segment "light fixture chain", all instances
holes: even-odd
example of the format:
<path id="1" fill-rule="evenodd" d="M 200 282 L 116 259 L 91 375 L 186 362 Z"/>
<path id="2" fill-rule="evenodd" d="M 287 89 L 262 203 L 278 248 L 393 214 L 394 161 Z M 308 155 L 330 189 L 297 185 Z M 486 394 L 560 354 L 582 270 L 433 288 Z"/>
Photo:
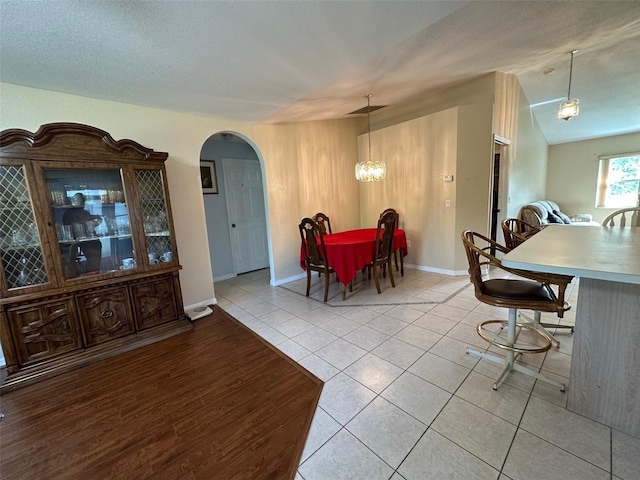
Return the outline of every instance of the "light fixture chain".
<path id="1" fill-rule="evenodd" d="M 371 161 L 371 136 L 370 115 L 370 99 L 372 95 L 373 94 L 368 94 L 364 96 L 367 98 L 367 110 L 368 132 L 368 156 L 370 163 Z"/>
<path id="2" fill-rule="evenodd" d="M 575 53 L 579 51 L 575 49 L 569 52 L 571 56 L 570 62 L 569 79 L 568 81 L 567 96 L 566 100 L 560 104 L 558 110 L 557 114 L 557 118 L 566 121 L 578 115 L 579 113 L 579 101 L 577 98 L 573 99 L 571 97 L 572 78 L 573 68 L 573 62 Z"/>
<path id="3" fill-rule="evenodd" d="M 370 93 L 363 96 L 367 99 L 367 119 L 368 151 L 368 161 L 362 162 L 357 162 L 355 166 L 355 175 L 356 179 L 362 182 L 377 182 L 385 178 L 386 174 L 386 165 L 384 161 L 372 161 L 371 144 L 371 127 L 370 116 L 371 108 L 370 99 L 372 95 Z"/>
<path id="4" fill-rule="evenodd" d="M 567 100 L 570 100 L 571 96 L 570 94 L 571 90 L 572 77 L 573 61 L 575 51 L 576 50 L 572 51 L 571 52 L 570 69 L 569 80 L 568 89 Z"/>

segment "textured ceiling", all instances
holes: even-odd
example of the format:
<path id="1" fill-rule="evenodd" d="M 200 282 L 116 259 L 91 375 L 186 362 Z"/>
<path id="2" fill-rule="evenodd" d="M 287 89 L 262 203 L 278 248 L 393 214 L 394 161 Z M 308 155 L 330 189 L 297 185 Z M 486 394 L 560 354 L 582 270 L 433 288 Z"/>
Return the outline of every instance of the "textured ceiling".
<path id="1" fill-rule="evenodd" d="M 495 70 L 517 75 L 549 144 L 640 131 L 640 1 L 441 1 L 138 1 L 0 0 L 0 81 L 96 98 L 257 123 L 266 123 L 341 118 L 365 105 L 364 93 L 373 92 L 372 104 L 396 105 L 431 94 L 446 85 L 461 82 Z M 581 100 L 581 115 L 567 122 L 555 119 L 556 107 L 567 94 L 569 51 L 577 48 L 571 94 Z M 556 71 L 545 75 L 543 71 L 550 68 Z"/>

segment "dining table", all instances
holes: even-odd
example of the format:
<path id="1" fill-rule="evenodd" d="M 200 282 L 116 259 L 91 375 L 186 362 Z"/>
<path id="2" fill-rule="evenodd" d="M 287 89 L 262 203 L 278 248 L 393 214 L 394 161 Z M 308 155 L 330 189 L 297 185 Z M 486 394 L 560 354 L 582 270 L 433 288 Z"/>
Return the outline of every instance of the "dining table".
<path id="1" fill-rule="evenodd" d="M 323 235 L 328 264 L 335 272 L 342 285 L 342 296 L 344 301 L 346 295 L 346 286 L 354 279 L 359 271 L 372 261 L 375 244 L 377 228 L 362 228 Z M 402 256 L 406 256 L 408 252 L 407 241 L 405 231 L 401 229 L 394 229 L 393 250 L 398 250 Z M 300 264 L 304 270 L 305 250 L 301 245 Z"/>
<path id="2" fill-rule="evenodd" d="M 502 260 L 503 265 L 513 268 L 579 277 L 579 284 L 567 403 L 567 409 L 640 439 L 640 330 L 640 228 L 550 225 L 505 255 Z"/>

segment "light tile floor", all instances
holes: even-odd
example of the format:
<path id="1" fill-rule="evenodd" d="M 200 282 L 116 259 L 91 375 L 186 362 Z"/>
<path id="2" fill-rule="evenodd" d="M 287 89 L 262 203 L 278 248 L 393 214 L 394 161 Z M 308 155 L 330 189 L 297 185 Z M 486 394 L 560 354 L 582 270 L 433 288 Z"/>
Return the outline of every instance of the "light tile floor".
<path id="1" fill-rule="evenodd" d="M 475 326 L 488 318 L 506 318 L 507 311 L 477 302 L 467 277 L 450 277 L 406 268 L 404 278 L 396 274 L 396 288 L 391 288 L 388 278 L 382 282 L 383 293 L 378 296 L 373 283 L 359 276 L 353 292 L 342 302 L 339 286 L 332 282 L 328 303 L 321 302 L 323 283 L 314 273 L 310 298 L 304 297 L 306 279 L 271 288 L 268 270 L 253 272 L 215 284 L 217 304 L 325 382 L 324 387 L 295 480 L 320 480 L 531 479 L 640 479 L 640 440 L 565 410 L 567 395 L 555 387 L 514 372 L 496 392 L 491 386 L 501 371 L 500 366 L 464 352 L 467 347 L 485 350 L 489 345 L 476 334 Z M 562 345 L 542 354 L 525 356 L 523 361 L 551 378 L 567 383 L 570 368 L 572 337 L 565 329 L 558 334 Z M 575 305 L 578 287 L 572 284 L 569 299 Z M 573 323 L 576 314 L 569 311 L 562 323 Z M 557 320 L 552 316 L 543 316 L 546 322 Z"/>

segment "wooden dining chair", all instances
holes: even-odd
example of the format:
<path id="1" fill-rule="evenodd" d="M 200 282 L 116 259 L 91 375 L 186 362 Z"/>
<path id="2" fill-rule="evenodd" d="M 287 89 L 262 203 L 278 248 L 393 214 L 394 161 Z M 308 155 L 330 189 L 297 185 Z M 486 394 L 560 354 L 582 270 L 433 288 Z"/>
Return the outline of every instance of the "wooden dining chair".
<path id="1" fill-rule="evenodd" d="M 606 217 L 601 226 L 610 227 L 614 226 L 625 227 L 640 227 L 640 207 L 634 207 L 632 208 L 628 208 L 617 210 Z M 627 220 L 627 214 L 629 217 Z"/>
<path id="2" fill-rule="evenodd" d="M 324 213 L 318 212 L 312 218 L 318 225 L 322 230 L 324 235 L 328 234 L 332 234 L 331 224 L 330 222 L 330 218 L 326 215 Z"/>
<path id="3" fill-rule="evenodd" d="M 332 234 L 332 231 L 330 222 L 330 218 L 326 215 L 324 213 L 318 212 L 312 218 L 318 225 L 322 231 L 323 235 Z M 317 273 L 319 277 L 323 274 L 320 272 Z"/>
<path id="4" fill-rule="evenodd" d="M 302 244 L 302 248 L 305 254 L 304 263 L 307 275 L 306 296 L 309 297 L 311 280 L 311 272 L 314 271 L 325 274 L 324 302 L 327 302 L 330 279 L 329 275 L 335 271 L 328 265 L 323 231 L 313 219 L 304 217 L 299 225 L 299 230 Z"/>
<path id="5" fill-rule="evenodd" d="M 470 231 L 464 231 L 461 236 L 468 260 L 470 280 L 474 287 L 475 297 L 481 302 L 491 306 L 509 308 L 508 320 L 487 320 L 478 324 L 477 333 L 485 340 L 505 353 L 505 358 L 483 351 L 466 348 L 467 353 L 479 356 L 495 363 L 504 365 L 504 370 L 493 385 L 495 391 L 510 372 L 514 370 L 556 386 L 565 391 L 564 385 L 516 362 L 522 353 L 532 354 L 547 352 L 552 344 L 552 340 L 545 330 L 537 328 L 529 323 L 517 323 L 517 311 L 521 309 L 556 313 L 559 318 L 563 317 L 566 304 L 564 298 L 566 288 L 572 277 L 568 277 L 515 269 L 505 267 L 498 258 L 489 252 L 493 250 L 502 253 L 509 253 L 507 248 L 481 234 Z M 501 270 L 514 275 L 518 278 L 496 278 L 495 272 Z M 564 280 L 557 295 L 550 285 L 560 282 L 561 276 Z M 488 266 L 492 272 L 491 279 L 483 274 L 483 269 Z M 506 325 L 506 338 L 504 329 Z"/>
<path id="6" fill-rule="evenodd" d="M 516 247 L 532 236 L 541 231 L 542 229 L 524 220 L 516 218 L 507 218 L 502 221 L 501 224 L 506 247 L 510 250 Z"/>
<path id="7" fill-rule="evenodd" d="M 378 278 L 378 270 L 386 269 L 389 273 L 389 277 L 392 285 L 395 289 L 395 283 L 391 266 L 392 251 L 395 228 L 397 220 L 395 211 L 387 210 L 380 217 L 377 224 L 376 235 L 376 240 L 374 244 L 374 249 L 371 263 L 366 265 L 369 281 L 371 278 L 372 271 L 378 293 L 380 294 L 381 290 Z"/>
<path id="8" fill-rule="evenodd" d="M 403 257 L 402 253 L 399 248 L 393 250 L 393 254 L 395 267 L 396 271 L 400 271 L 401 277 L 405 276 L 404 275 Z M 388 212 L 394 212 L 396 219 L 395 229 L 398 229 L 399 221 L 399 214 L 394 208 L 388 208 L 382 212 L 380 216 L 381 218 Z M 386 269 L 383 269 L 383 277 L 387 276 L 386 275 Z M 400 262 L 400 269 L 399 270 L 398 266 Z M 398 263 L 398 256 L 400 260 Z"/>

